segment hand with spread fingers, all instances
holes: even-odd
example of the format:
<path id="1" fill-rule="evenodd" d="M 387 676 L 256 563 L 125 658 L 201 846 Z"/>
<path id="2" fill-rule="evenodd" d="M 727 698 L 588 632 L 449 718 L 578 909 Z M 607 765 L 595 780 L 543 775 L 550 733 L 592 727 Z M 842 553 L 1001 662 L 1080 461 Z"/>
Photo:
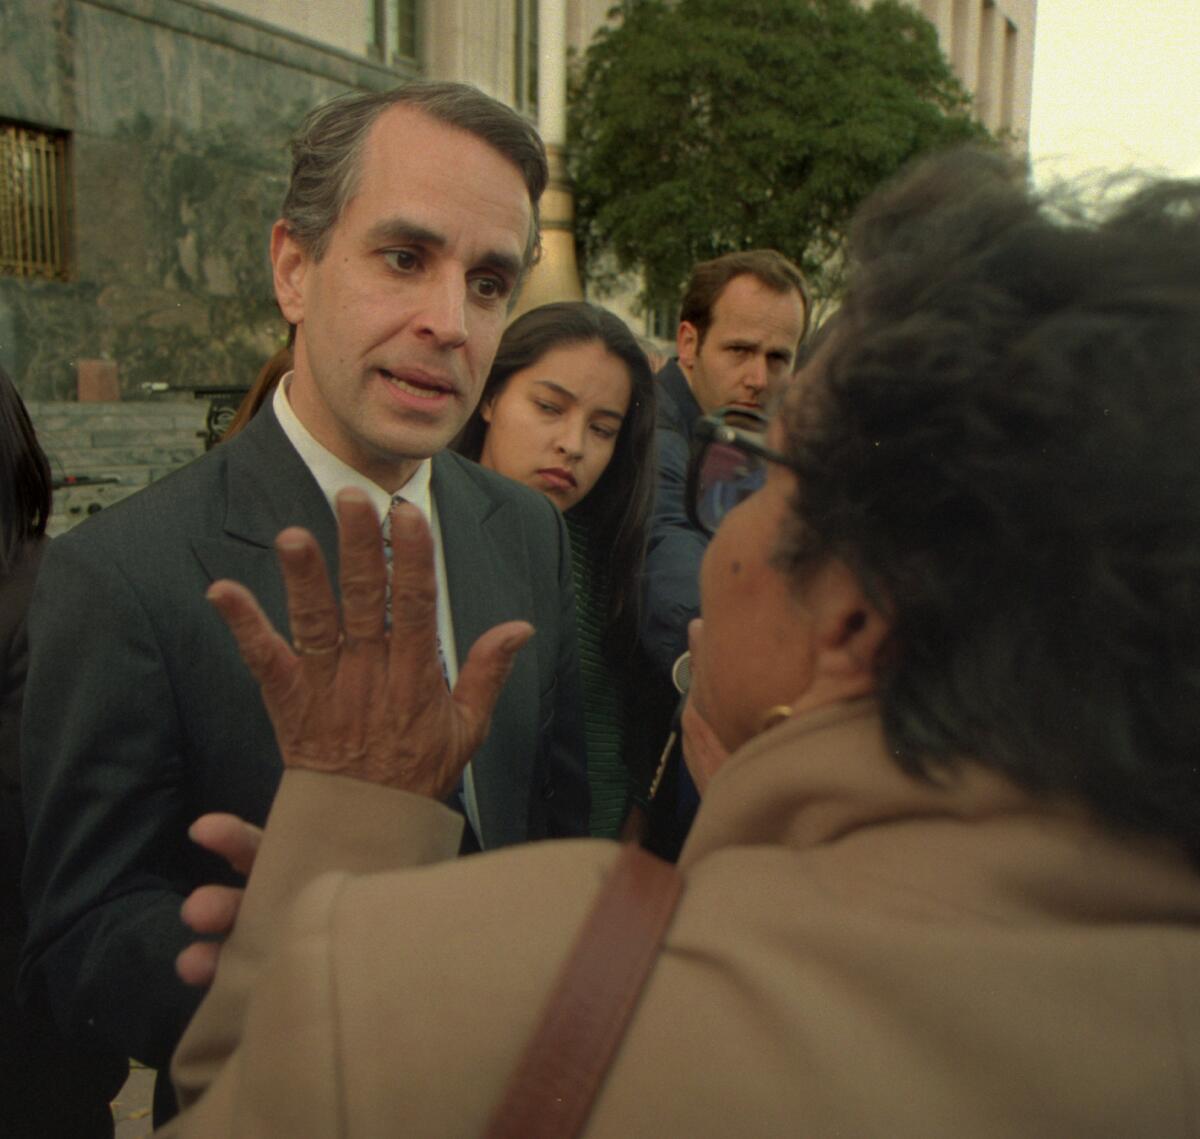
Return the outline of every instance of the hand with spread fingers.
<path id="1" fill-rule="evenodd" d="M 335 597 L 316 541 L 307 531 L 294 527 L 280 533 L 276 545 L 286 588 L 293 644 L 286 644 L 246 588 L 228 580 L 214 583 L 207 595 L 234 634 L 244 660 L 260 686 L 286 767 L 341 774 L 440 799 L 450 794 L 466 764 L 485 737 L 494 705 L 516 654 L 534 632 L 527 622 L 513 621 L 492 628 L 476 641 L 460 671 L 453 693 L 448 690 L 437 655 L 436 584 L 431 533 L 417 508 L 404 503 L 394 508 L 390 518 L 393 555 L 390 630 L 387 615 L 386 569 L 379 526 L 371 503 L 363 492 L 346 488 L 338 496 L 341 605 Z"/>

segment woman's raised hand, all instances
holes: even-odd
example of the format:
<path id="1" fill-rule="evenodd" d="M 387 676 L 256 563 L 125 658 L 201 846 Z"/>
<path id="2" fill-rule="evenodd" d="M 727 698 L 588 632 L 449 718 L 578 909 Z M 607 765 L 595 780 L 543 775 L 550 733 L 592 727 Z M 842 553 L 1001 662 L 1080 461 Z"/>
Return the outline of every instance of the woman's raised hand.
<path id="1" fill-rule="evenodd" d="M 441 799 L 453 792 L 463 769 L 485 737 L 493 709 L 517 652 L 534 633 L 528 622 L 515 621 L 496 626 L 477 639 L 460 671 L 453 693 L 448 690 L 438 657 L 436 587 L 431 534 L 420 512 L 409 503 L 394 507 L 390 518 L 393 550 L 390 630 L 386 610 L 386 570 L 380 530 L 372 504 L 362 490 L 345 489 L 338 496 L 341 605 L 335 597 L 316 540 L 304 529 L 290 528 L 279 534 L 276 545 L 286 589 L 293 645 L 279 635 L 247 589 L 229 580 L 214 582 L 207 594 L 235 636 L 243 659 L 260 685 L 285 766 L 345 775 Z"/>

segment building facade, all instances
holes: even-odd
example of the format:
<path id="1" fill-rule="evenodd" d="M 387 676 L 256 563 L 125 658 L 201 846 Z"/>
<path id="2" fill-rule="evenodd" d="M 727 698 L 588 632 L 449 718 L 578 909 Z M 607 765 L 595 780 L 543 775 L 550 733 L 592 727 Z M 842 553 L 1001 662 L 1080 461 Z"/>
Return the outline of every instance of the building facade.
<path id="1" fill-rule="evenodd" d="M 174 0 L 7 0 L 0 7 L 5 82 L 0 83 L 0 361 L 28 399 L 74 400 L 86 375 L 108 375 L 99 393 L 137 399 L 148 385 L 189 387 L 247 382 L 283 335 L 270 288 L 266 239 L 287 182 L 286 139 L 305 109 L 346 89 L 390 86 L 415 69 L 383 65 L 361 52 L 354 56 L 211 5 Z M 63 161 L 46 162 L 46 150 Z"/>
<path id="2" fill-rule="evenodd" d="M 1032 95 L 1034 38 L 1036 22 L 1036 0 L 920 0 L 914 5 L 936 27 L 941 45 L 962 83 L 974 95 L 976 115 L 988 128 L 1018 152 L 1027 151 Z"/>
<path id="3" fill-rule="evenodd" d="M 564 141 L 567 58 L 582 53 L 607 16 L 612 0 L 225 0 L 6 0 L 0 7 L 5 82 L 0 85 L 0 361 L 29 400 L 136 399 L 155 391 L 246 385 L 285 335 L 271 292 L 266 238 L 286 185 L 286 139 L 306 109 L 342 91 L 384 88 L 416 75 L 473 82 L 537 121 L 555 156 Z M 918 0 L 987 124 L 1023 148 L 1029 121 L 1035 0 Z M 528 301 L 571 291 L 574 274 L 569 194 L 560 177 L 544 205 L 547 257 Z"/>

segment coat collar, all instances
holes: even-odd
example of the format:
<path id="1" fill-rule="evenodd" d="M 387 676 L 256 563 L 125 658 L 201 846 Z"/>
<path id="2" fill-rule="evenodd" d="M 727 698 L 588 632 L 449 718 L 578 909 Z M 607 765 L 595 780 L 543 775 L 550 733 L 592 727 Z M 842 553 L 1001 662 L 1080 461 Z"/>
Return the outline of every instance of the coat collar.
<path id="1" fill-rule="evenodd" d="M 286 600 L 273 546 L 279 532 L 290 526 L 303 526 L 315 535 L 336 586 L 337 570 L 337 524 L 320 488 L 278 424 L 269 405 L 264 405 L 239 436 L 222 444 L 199 461 L 220 464 L 221 489 L 209 482 L 203 492 L 224 495 L 220 533 L 202 534 L 193 539 L 193 548 L 210 580 L 228 578 L 247 585 L 278 629 L 287 635 Z"/>
<path id="2" fill-rule="evenodd" d="M 511 485 L 453 452 L 441 452 L 433 457 L 431 488 L 437 508 L 460 669 L 477 638 L 500 622 L 531 615 L 529 549 L 525 523 L 514 500 Z M 471 763 L 484 849 L 522 840 L 534 775 L 534 759 L 541 745 L 537 734 L 541 701 L 537 652 L 518 653 L 493 713 L 490 733 Z"/>
<path id="3" fill-rule="evenodd" d="M 513 509 L 473 464 L 454 453 L 442 451 L 433 457 L 431 488 L 437 508 L 460 667 L 476 638 L 499 622 L 525 612 L 524 595 L 525 582 L 512 573 L 513 557 L 523 558 L 519 522 L 508 513 Z"/>
<path id="4" fill-rule="evenodd" d="M 690 441 L 696 421 L 701 417 L 702 411 L 695 398 L 677 359 L 671 359 L 657 374 L 658 391 L 659 397 L 657 404 L 657 427 L 678 432 Z"/>
<path id="5" fill-rule="evenodd" d="M 284 609 L 282 585 L 276 566 L 274 543 L 279 532 L 289 526 L 303 526 L 315 535 L 336 586 L 338 559 L 336 520 L 319 485 L 282 430 L 269 405 L 265 405 L 238 437 L 220 446 L 206 461 L 224 462 L 224 512 L 221 534 L 200 536 L 192 543 L 211 580 L 230 578 L 248 584 L 275 620 Z M 497 555 L 497 544 L 523 549 L 518 526 L 506 522 L 509 506 L 472 463 L 444 451 L 434 456 L 431 488 L 437 505 L 460 665 L 477 637 L 507 616 L 524 612 L 520 581 L 511 573 L 498 573 L 497 565 L 511 566 L 511 558 Z"/>
<path id="6" fill-rule="evenodd" d="M 1081 803 L 1028 792 L 969 758 L 920 780 L 905 773 L 888 751 L 875 699 L 867 697 L 795 717 L 759 735 L 732 755 L 712 779 L 678 864 L 687 871 L 721 850 L 772 845 L 828 855 L 856 868 L 863 881 L 891 881 L 896 889 L 941 896 L 954 906 L 988 909 L 1019 921 L 1032 912 L 1065 911 L 1094 920 L 1131 917 L 1200 921 L 1200 876 L 1182 850 L 1164 840 L 1117 833 L 1098 822 Z"/>
<path id="7" fill-rule="evenodd" d="M 264 405 L 242 433 L 228 444 L 227 469 L 227 492 L 224 531 L 229 537 L 270 548 L 280 530 L 293 525 L 301 525 L 313 532 L 327 558 L 337 549 L 336 524 L 325 497 L 312 474 L 284 433 L 269 405 Z"/>
<path id="8" fill-rule="evenodd" d="M 804 848 L 831 842 L 851 830 L 900 815 L 929 809 L 965 811 L 985 803 L 992 807 L 1006 806 L 1025 797 L 1008 783 L 980 769 L 968 789 L 921 783 L 905 774 L 888 755 L 875 701 L 869 698 L 834 705 L 788 719 L 751 740 L 726 760 L 711 782 L 680 862 L 696 860 L 713 849 L 750 840 Z M 949 783 L 962 782 L 961 770 Z"/>

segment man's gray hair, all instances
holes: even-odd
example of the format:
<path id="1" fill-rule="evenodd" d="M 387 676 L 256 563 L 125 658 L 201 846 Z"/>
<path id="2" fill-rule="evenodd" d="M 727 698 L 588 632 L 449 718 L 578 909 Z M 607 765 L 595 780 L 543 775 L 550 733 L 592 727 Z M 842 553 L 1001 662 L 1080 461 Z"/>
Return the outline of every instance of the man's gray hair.
<path id="1" fill-rule="evenodd" d="M 344 94 L 310 111 L 291 142 L 292 174 L 281 212 L 293 237 L 318 261 L 324 255 L 332 230 L 358 186 L 364 140 L 381 113 L 394 106 L 411 106 L 447 125 L 474 135 L 518 167 L 528 190 L 532 209 L 532 225 L 525 253 L 525 267 L 532 265 L 540 252 L 538 204 L 549 178 L 545 148 L 534 126 L 516 111 L 472 86 L 453 82 L 414 81 L 386 91 Z"/>

